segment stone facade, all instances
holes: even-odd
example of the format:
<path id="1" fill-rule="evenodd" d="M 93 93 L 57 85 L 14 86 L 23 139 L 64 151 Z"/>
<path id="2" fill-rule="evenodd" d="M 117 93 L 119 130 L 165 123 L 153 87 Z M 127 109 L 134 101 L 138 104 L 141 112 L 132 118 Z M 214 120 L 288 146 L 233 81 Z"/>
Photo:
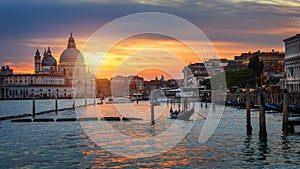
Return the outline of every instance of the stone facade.
<path id="1" fill-rule="evenodd" d="M 285 56 L 284 61 L 285 59 L 286 75 L 285 85 L 284 87 L 289 90 L 288 91 L 293 93 L 295 92 L 299 93 L 300 91 L 300 34 L 298 34 L 296 35 L 283 40 L 285 44 Z"/>

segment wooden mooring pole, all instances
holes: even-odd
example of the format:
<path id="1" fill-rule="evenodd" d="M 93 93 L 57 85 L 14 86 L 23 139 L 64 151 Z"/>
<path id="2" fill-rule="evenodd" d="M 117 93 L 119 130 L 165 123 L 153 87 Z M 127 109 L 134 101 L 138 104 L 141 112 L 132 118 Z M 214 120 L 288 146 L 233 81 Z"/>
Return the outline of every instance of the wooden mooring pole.
<path id="1" fill-rule="evenodd" d="M 251 100 L 250 95 L 250 91 L 251 90 L 247 89 L 246 94 L 246 111 L 247 123 L 246 127 L 247 129 L 247 133 L 249 136 L 252 132 L 251 117 L 250 108 Z"/>
<path id="2" fill-rule="evenodd" d="M 85 107 L 87 107 L 87 96 L 85 94 Z"/>
<path id="3" fill-rule="evenodd" d="M 58 97 L 58 93 L 56 93 L 55 96 L 55 112 L 57 116 L 58 110 L 58 105 L 57 101 Z"/>
<path id="4" fill-rule="evenodd" d="M 72 105 L 72 106 L 75 111 L 75 91 L 72 91 L 73 104 Z"/>
<path id="5" fill-rule="evenodd" d="M 285 88 L 283 95 L 283 118 L 282 131 L 285 133 L 290 133 L 294 132 L 294 130 L 293 126 L 289 124 L 288 117 L 288 109 L 290 100 L 288 91 Z"/>
<path id="6" fill-rule="evenodd" d="M 75 97 L 73 98 L 73 102 L 72 106 L 75 111 Z"/>
<path id="7" fill-rule="evenodd" d="M 265 97 L 263 90 L 261 88 L 259 95 L 260 108 L 259 109 L 259 136 L 261 140 L 266 141 L 267 139 L 266 123 L 265 114 L 264 106 L 265 102 L 264 103 Z"/>
<path id="8" fill-rule="evenodd" d="M 35 106 L 35 97 L 33 92 L 32 94 L 32 104 L 33 102 L 32 107 L 32 115 L 34 119 L 35 117 L 35 111 L 36 113 Z"/>
<path id="9" fill-rule="evenodd" d="M 151 103 L 150 101 L 151 105 L 151 125 L 154 125 L 155 121 L 154 120 L 154 90 L 152 90 L 150 94 Z M 172 106 L 172 103 L 171 104 Z"/>

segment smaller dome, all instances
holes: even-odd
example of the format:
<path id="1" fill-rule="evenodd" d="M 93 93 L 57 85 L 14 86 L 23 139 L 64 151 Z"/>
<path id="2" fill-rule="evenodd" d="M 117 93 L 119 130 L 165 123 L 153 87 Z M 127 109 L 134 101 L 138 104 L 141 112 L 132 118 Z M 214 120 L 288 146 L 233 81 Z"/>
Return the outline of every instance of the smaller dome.
<path id="1" fill-rule="evenodd" d="M 57 64 L 57 63 L 56 59 L 52 56 L 51 51 L 49 46 L 48 49 L 47 53 L 45 49 L 43 60 L 42 58 L 42 66 L 56 66 Z"/>
<path id="2" fill-rule="evenodd" d="M 47 57 L 43 57 L 42 62 L 42 66 L 56 66 L 57 64 L 57 62 L 55 58 L 51 56 L 45 56 Z"/>

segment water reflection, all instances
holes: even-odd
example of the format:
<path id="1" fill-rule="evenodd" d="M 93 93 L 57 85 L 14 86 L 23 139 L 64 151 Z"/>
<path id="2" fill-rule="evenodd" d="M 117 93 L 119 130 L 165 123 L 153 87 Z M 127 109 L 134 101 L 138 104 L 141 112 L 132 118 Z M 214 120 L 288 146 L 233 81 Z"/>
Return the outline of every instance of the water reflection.
<path id="1" fill-rule="evenodd" d="M 268 128 L 268 142 L 260 142 L 258 134 L 258 112 L 253 111 L 252 122 L 253 120 L 253 135 L 246 136 L 245 111 L 226 107 L 226 111 L 223 115 L 222 119 L 215 133 L 206 142 L 202 144 L 198 142 L 199 134 L 203 125 L 204 121 L 195 121 L 194 125 L 192 129 L 185 138 L 174 147 L 156 156 L 136 159 L 122 157 L 111 153 L 103 148 L 94 143 L 92 139 L 83 130 L 78 122 L 30 123 L 12 123 L 9 121 L 1 121 L 0 126 L 0 168 L 116 168 L 120 167 L 135 168 L 230 168 L 299 168 L 300 164 L 299 154 L 300 150 L 300 134 L 286 135 L 282 135 L 281 128 L 281 114 L 266 114 Z M 113 122 L 109 122 L 109 125 L 122 134 L 136 138 L 149 137 L 153 137 L 165 131 L 169 126 L 175 123 L 162 115 L 154 126 L 150 126 L 150 120 L 144 123 L 140 123 L 133 121 Z M 162 144 L 158 144 L 154 146 L 144 146 L 144 152 L 138 154 L 142 156 L 150 149 L 159 149 L 177 137 L 167 137 L 167 141 Z M 99 105 L 95 108 L 103 110 L 103 114 L 111 115 L 115 113 L 108 108 L 112 105 Z M 73 116 L 75 113 L 71 111 L 58 112 L 58 117 Z M 121 140 L 116 140 L 111 143 L 122 148 L 126 144 L 121 144 Z M 143 106 L 148 109 L 147 103 L 140 103 L 138 109 L 142 109 Z M 95 116 L 100 117 L 101 115 L 91 111 L 89 116 Z M 97 130 L 91 124 L 89 129 L 97 134 Z M 55 116 L 55 114 L 46 114 L 42 117 L 50 117 Z M 106 132 L 103 136 L 108 138 L 113 136 Z M 132 141 L 132 149 L 136 148 L 136 143 Z M 95 122 L 97 125 L 102 123 Z"/>
<path id="2" fill-rule="evenodd" d="M 291 142 L 287 139 L 287 135 L 283 134 L 285 135 L 281 136 L 282 141 L 281 144 L 282 142 L 282 147 L 281 147 L 283 151 L 288 151 L 290 148 L 289 143 Z"/>
<path id="3" fill-rule="evenodd" d="M 256 159 L 252 157 L 255 155 L 255 149 L 253 147 L 252 139 L 252 135 L 248 135 L 245 140 L 244 143 L 245 148 L 243 150 L 244 156 L 246 157 L 245 161 L 250 162 L 254 162 Z"/>
<path id="4" fill-rule="evenodd" d="M 267 160 L 266 162 L 267 154 L 269 154 L 268 143 L 269 142 L 260 140 L 259 142 L 259 146 L 258 150 L 259 150 L 258 160 L 259 160 L 261 161 L 263 165 L 267 165 L 268 164 Z"/>

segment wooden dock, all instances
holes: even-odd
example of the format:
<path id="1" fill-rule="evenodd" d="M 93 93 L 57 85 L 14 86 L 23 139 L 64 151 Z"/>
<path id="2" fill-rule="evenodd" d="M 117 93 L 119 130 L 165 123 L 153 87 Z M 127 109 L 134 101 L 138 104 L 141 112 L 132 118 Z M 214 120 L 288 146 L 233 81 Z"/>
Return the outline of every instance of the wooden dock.
<path id="1" fill-rule="evenodd" d="M 138 120 L 142 120 L 142 119 L 131 117 L 100 117 L 102 118 L 94 117 L 77 117 L 79 118 L 72 117 L 69 117 L 65 118 L 31 118 L 24 118 L 12 119 L 11 122 L 74 122 L 91 121 L 123 121 Z"/>

